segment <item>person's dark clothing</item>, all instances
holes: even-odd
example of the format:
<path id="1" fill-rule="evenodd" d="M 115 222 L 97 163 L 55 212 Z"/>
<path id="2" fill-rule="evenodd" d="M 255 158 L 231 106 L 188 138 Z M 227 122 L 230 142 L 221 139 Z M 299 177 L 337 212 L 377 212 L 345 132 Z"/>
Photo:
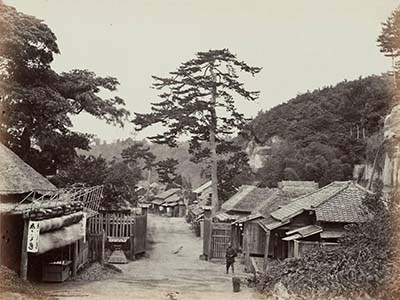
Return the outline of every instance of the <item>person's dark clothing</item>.
<path id="1" fill-rule="evenodd" d="M 232 273 L 234 273 L 234 266 L 235 258 L 237 255 L 237 253 L 235 249 L 230 246 L 226 249 L 226 274 L 227 272 L 228 274 L 230 266 L 232 269 Z"/>

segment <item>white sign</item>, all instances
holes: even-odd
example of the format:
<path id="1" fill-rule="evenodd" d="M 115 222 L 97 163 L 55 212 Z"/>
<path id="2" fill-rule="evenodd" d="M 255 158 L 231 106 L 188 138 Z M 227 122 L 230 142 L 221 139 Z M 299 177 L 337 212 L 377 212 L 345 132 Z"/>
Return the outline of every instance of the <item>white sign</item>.
<path id="1" fill-rule="evenodd" d="M 85 212 L 84 211 L 83 216 L 80 222 L 81 228 L 81 236 L 83 236 L 83 241 L 86 242 L 86 229 L 87 217 L 87 213 Z"/>
<path id="2" fill-rule="evenodd" d="M 40 222 L 38 221 L 29 221 L 28 227 L 27 246 L 27 252 L 36 253 L 38 252 L 39 239 L 40 231 Z"/>

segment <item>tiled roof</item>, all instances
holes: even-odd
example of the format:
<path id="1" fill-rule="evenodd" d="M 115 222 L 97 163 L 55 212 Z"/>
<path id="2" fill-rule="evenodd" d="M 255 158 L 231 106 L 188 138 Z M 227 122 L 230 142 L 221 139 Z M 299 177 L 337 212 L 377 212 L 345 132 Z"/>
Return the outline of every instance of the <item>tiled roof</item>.
<path id="1" fill-rule="evenodd" d="M 322 188 L 296 199 L 279 209 L 271 213 L 271 215 L 274 219 L 282 221 L 293 217 L 306 210 L 315 210 L 318 221 L 341 222 L 347 222 L 349 223 L 362 221 L 360 206 L 363 198 L 369 192 L 358 184 L 348 181 L 346 182 L 334 182 Z"/>
<path id="2" fill-rule="evenodd" d="M 0 142 L 0 194 L 20 194 L 33 191 L 41 193 L 45 193 L 49 191 L 56 191 L 57 189 L 52 183 L 26 163 L 17 155 Z"/>
<path id="3" fill-rule="evenodd" d="M 368 192 L 363 188 L 355 184 L 349 184 L 348 187 L 327 201 L 315 208 L 316 215 L 317 221 L 333 222 L 354 223 L 361 222 L 365 221 L 365 215 L 364 215 L 361 207 L 363 198 L 365 197 Z"/>
<path id="4" fill-rule="evenodd" d="M 176 193 L 181 190 L 178 188 L 174 188 L 167 190 L 160 193 L 155 196 L 155 198 L 164 199 L 165 199 Z"/>
<path id="5" fill-rule="evenodd" d="M 240 189 L 236 194 L 229 199 L 229 200 L 222 204 L 221 208 L 225 211 L 232 211 L 245 212 L 249 213 L 253 211 L 257 208 L 269 198 L 274 191 L 273 189 L 263 188 L 258 188 L 254 186 L 244 185 Z"/>

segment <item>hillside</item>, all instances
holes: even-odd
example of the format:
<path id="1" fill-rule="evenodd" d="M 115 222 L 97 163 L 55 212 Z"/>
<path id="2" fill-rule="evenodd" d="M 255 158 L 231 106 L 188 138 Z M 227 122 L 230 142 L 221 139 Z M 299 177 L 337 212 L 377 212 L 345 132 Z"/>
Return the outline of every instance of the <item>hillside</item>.
<path id="1" fill-rule="evenodd" d="M 173 158 L 179 160 L 179 165 L 176 172 L 191 181 L 191 185 L 195 187 L 203 183 L 206 179 L 201 176 L 202 166 L 194 163 L 190 161 L 190 155 L 187 150 L 189 146 L 185 143 L 181 143 L 177 148 L 171 148 L 165 145 L 156 144 L 143 140 L 143 142 L 149 145 L 151 151 L 156 157 L 157 161 L 163 160 L 167 158 Z M 122 150 L 135 143 L 135 140 L 129 138 L 125 140 L 118 140 L 108 143 L 95 138 L 90 151 L 80 151 L 81 154 L 97 156 L 101 156 L 109 161 L 113 159 L 120 160 Z"/>
<path id="2" fill-rule="evenodd" d="M 335 180 L 346 180 L 351 178 L 354 165 L 371 159 L 371 154 L 375 153 L 374 149 L 366 149 L 376 147 L 376 143 L 370 142 L 379 140 L 379 136 L 383 126 L 384 118 L 389 111 L 393 91 L 389 78 L 385 76 L 371 76 L 352 81 L 343 81 L 334 86 L 327 87 L 302 94 L 290 100 L 267 111 L 261 111 L 251 123 L 253 138 L 260 145 L 271 144 L 271 139 L 280 141 L 267 149 L 263 149 L 266 154 L 263 163 L 263 167 L 257 171 L 266 185 L 274 185 L 282 179 L 297 179 L 314 180 L 323 185 Z"/>

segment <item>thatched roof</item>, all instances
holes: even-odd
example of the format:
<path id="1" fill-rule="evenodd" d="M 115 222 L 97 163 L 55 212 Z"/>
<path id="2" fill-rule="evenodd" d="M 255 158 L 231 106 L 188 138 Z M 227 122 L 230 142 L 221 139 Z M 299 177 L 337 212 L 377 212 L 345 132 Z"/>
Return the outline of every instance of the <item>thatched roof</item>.
<path id="1" fill-rule="evenodd" d="M 40 193 L 44 193 L 50 191 L 56 191 L 57 189 L 52 183 L 36 171 L 13 152 L 1 143 L 0 144 L 0 195 L 15 194 L 20 194 L 35 191 Z"/>
<path id="2" fill-rule="evenodd" d="M 267 188 L 259 188 L 254 186 L 248 185 L 243 185 L 238 192 L 234 195 L 221 206 L 222 210 L 227 211 L 233 211 L 237 212 L 250 213 L 258 207 L 267 199 L 274 193 L 274 190 Z"/>

